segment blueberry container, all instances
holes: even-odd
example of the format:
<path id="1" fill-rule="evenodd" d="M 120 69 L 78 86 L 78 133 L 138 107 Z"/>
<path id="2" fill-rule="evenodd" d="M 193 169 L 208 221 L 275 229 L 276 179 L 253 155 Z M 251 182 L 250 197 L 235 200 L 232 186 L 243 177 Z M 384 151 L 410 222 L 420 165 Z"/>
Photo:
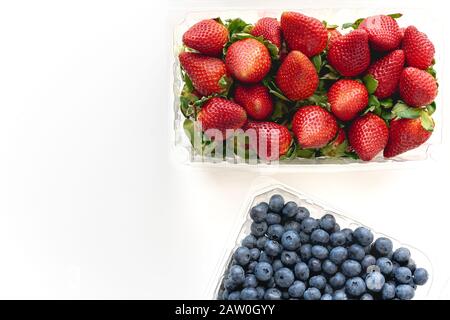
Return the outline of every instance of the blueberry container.
<path id="1" fill-rule="evenodd" d="M 213 277 L 210 284 L 208 295 L 213 299 L 218 299 L 223 291 L 223 283 L 224 277 L 231 264 L 233 254 L 237 248 L 241 246 L 241 242 L 246 236 L 250 234 L 252 221 L 249 213 L 251 208 L 262 202 L 268 202 L 272 195 L 279 194 L 287 201 L 294 201 L 300 206 L 306 207 L 310 212 L 311 218 L 319 218 L 328 213 L 333 215 L 341 228 L 350 228 L 353 230 L 361 226 L 370 230 L 373 234 L 375 239 L 381 237 L 385 237 L 392 240 L 394 250 L 401 247 L 409 249 L 411 253 L 411 257 L 415 262 L 418 267 L 425 268 L 429 274 L 429 278 L 426 284 L 417 288 L 414 299 L 419 300 L 431 299 L 430 292 L 433 282 L 433 266 L 426 254 L 413 246 L 404 243 L 394 237 L 389 236 L 377 231 L 334 208 L 326 203 L 304 193 L 299 191 L 296 191 L 282 184 L 272 182 L 268 185 L 260 187 L 253 192 L 242 208 L 242 214 L 240 214 L 236 223 L 235 230 L 230 237 L 229 243 L 226 247 L 225 253 L 217 268 L 217 272 Z"/>
<path id="2" fill-rule="evenodd" d="M 435 160 L 440 157 L 442 141 L 443 114 L 445 97 L 446 76 L 444 70 L 444 53 L 445 40 L 442 13 L 429 7 L 423 8 L 412 2 L 400 5 L 385 1 L 380 1 L 375 4 L 370 1 L 305 1 L 301 6 L 296 2 L 288 1 L 275 3 L 273 8 L 265 8 L 261 2 L 252 7 L 243 7 L 241 2 L 231 1 L 226 4 L 216 5 L 209 1 L 189 1 L 182 4 L 174 5 L 171 9 L 171 27 L 173 34 L 171 73 L 171 90 L 170 94 L 172 107 L 171 117 L 173 126 L 171 141 L 173 153 L 177 161 L 186 164 L 203 167 L 237 167 L 252 170 L 269 170 L 275 167 L 279 170 L 294 171 L 311 171 L 372 170 L 403 167 L 409 164 L 414 165 L 424 161 Z M 379 14 L 386 14 L 399 12 L 403 13 L 403 17 L 398 21 L 401 26 L 415 25 L 428 35 L 433 42 L 436 49 L 435 57 L 440 91 L 436 99 L 437 109 L 433 116 L 436 126 L 431 138 L 424 144 L 418 148 L 391 159 L 385 159 L 381 154 L 371 161 L 365 162 L 349 158 L 333 158 L 319 157 L 312 159 L 296 158 L 292 160 L 284 160 L 268 162 L 255 160 L 248 163 L 236 155 L 230 155 L 220 159 L 200 155 L 194 149 L 185 133 L 184 124 L 185 119 L 180 109 L 179 96 L 183 86 L 178 55 L 182 48 L 182 35 L 191 26 L 202 19 L 219 17 L 223 20 L 239 17 L 250 23 L 254 23 L 260 18 L 266 16 L 279 18 L 283 11 L 296 11 L 340 26 L 344 23 L 363 17 Z M 423 11 L 425 10 L 433 19 L 424 18 Z M 430 10 L 434 10 L 431 15 Z"/>

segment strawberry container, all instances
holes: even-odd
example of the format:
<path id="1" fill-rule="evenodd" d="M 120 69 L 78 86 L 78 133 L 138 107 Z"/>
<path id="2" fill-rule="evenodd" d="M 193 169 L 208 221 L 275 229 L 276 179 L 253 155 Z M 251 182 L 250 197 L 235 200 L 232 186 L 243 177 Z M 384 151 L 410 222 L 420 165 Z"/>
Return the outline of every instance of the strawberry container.
<path id="1" fill-rule="evenodd" d="M 297 4 L 293 7 L 288 1 L 285 7 L 280 3 L 275 8 L 239 9 L 231 7 L 220 7 L 215 11 L 212 4 L 199 1 L 195 1 L 190 8 L 186 7 L 173 8 L 172 18 L 173 22 L 172 73 L 172 89 L 170 95 L 172 99 L 172 116 L 173 130 L 172 143 L 174 154 L 180 162 L 197 166 L 228 167 L 238 167 L 248 169 L 269 169 L 273 168 L 299 171 L 304 170 L 346 170 L 350 169 L 363 170 L 391 168 L 396 168 L 429 160 L 438 159 L 442 142 L 443 117 L 443 104 L 446 84 L 444 71 L 444 48 L 443 25 L 441 25 L 440 13 L 436 11 L 433 19 L 424 18 L 423 9 L 412 4 L 396 6 L 386 2 L 379 2 L 376 6 L 368 5 L 363 1 L 349 3 L 345 2 L 328 2 L 320 1 L 316 3 L 309 2 L 302 7 Z M 440 89 L 438 95 L 435 100 L 437 108 L 433 116 L 435 123 L 435 129 L 430 139 L 422 146 L 391 159 L 386 159 L 380 154 L 371 161 L 367 162 L 351 158 L 332 158 L 319 156 L 309 159 L 297 157 L 287 160 L 265 161 L 257 160 L 245 161 L 239 156 L 230 152 L 225 157 L 216 158 L 200 155 L 193 147 L 185 131 L 191 124 L 186 125 L 184 116 L 180 109 L 180 103 L 179 96 L 183 87 L 183 81 L 180 71 L 178 56 L 183 47 L 182 38 L 184 32 L 191 26 L 202 19 L 220 17 L 223 21 L 238 17 L 250 23 L 255 23 L 259 18 L 267 16 L 279 18 L 283 11 L 297 11 L 309 16 L 341 26 L 345 23 L 354 21 L 360 17 L 365 17 L 377 14 L 385 14 L 401 12 L 403 16 L 398 20 L 400 26 L 407 26 L 413 24 L 428 35 L 435 45 L 435 68 L 437 72 Z"/>
<path id="2" fill-rule="evenodd" d="M 433 285 L 433 269 L 432 264 L 426 254 L 413 246 L 406 244 L 395 238 L 372 229 L 350 216 L 322 201 L 314 197 L 300 191 L 294 190 L 287 186 L 271 179 L 263 179 L 249 194 L 248 198 L 244 201 L 241 214 L 239 215 L 229 241 L 226 247 L 224 255 L 217 268 L 216 272 L 212 278 L 209 287 L 207 295 L 213 299 L 218 299 L 219 295 L 223 290 L 223 285 L 224 275 L 231 263 L 233 254 L 237 248 L 241 246 L 241 242 L 246 236 L 250 234 L 250 227 L 252 223 L 249 213 L 251 208 L 261 202 L 268 202 L 271 196 L 275 194 L 281 194 L 286 201 L 294 201 L 300 206 L 306 207 L 310 212 L 312 218 L 319 218 L 328 213 L 333 215 L 341 228 L 350 228 L 353 230 L 358 227 L 363 226 L 371 230 L 374 235 L 374 240 L 380 237 L 386 237 L 392 240 L 394 250 L 400 247 L 404 247 L 409 249 L 411 253 L 411 258 L 415 261 L 417 266 L 426 269 L 429 274 L 429 281 L 423 286 L 418 286 L 415 295 L 414 299 L 420 300 L 429 299 L 431 289 Z"/>

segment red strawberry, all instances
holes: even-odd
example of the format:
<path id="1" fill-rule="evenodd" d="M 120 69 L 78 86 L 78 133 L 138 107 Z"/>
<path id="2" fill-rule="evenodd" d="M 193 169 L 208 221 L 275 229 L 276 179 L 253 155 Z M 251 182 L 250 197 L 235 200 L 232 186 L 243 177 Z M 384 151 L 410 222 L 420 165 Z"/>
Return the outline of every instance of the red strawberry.
<path id="1" fill-rule="evenodd" d="M 328 59 L 330 63 L 341 75 L 350 77 L 359 75 L 366 70 L 370 63 L 370 52 L 367 33 L 363 30 L 355 30 L 334 40 L 328 52 Z"/>
<path id="2" fill-rule="evenodd" d="M 355 80 L 342 79 L 334 83 L 329 90 L 328 95 L 328 101 L 330 104 L 332 113 L 339 119 L 343 121 L 349 121 L 358 115 L 368 104 L 369 96 L 366 87 L 361 83 Z"/>
<path id="3" fill-rule="evenodd" d="M 403 70 L 405 58 L 403 50 L 395 50 L 373 63 L 368 69 L 367 74 L 369 74 L 378 81 L 378 85 L 376 90 L 374 94 L 380 99 L 383 99 L 391 96 L 397 89 L 400 76 Z"/>
<path id="4" fill-rule="evenodd" d="M 437 89 L 438 91 L 436 80 L 426 71 L 411 67 L 406 67 L 403 71 L 400 77 L 399 85 L 399 89 L 400 95 L 404 102 L 413 107 L 418 107 L 425 106 L 433 102 L 437 94 Z"/>
<path id="5" fill-rule="evenodd" d="M 271 58 L 268 49 L 259 41 L 251 38 L 247 38 L 233 43 L 228 49 L 225 60 L 226 66 L 229 73 L 235 78 L 246 83 L 256 83 L 262 80 L 270 70 L 271 66 Z"/>
<path id="6" fill-rule="evenodd" d="M 366 30 L 369 36 L 369 40 L 372 48 L 377 51 L 390 51 L 398 48 L 400 44 L 402 37 L 401 32 L 396 20 L 390 16 L 384 15 L 379 15 L 373 16 L 367 18 L 362 21 L 358 28 Z"/>
<path id="7" fill-rule="evenodd" d="M 203 131 L 211 130 L 205 134 L 214 138 L 219 141 L 229 138 L 232 134 L 229 130 L 235 130 L 241 128 L 247 120 L 247 116 L 245 110 L 239 105 L 231 101 L 225 99 L 223 98 L 215 97 L 208 100 L 203 106 L 198 115 L 197 119 L 201 123 Z"/>
<path id="8" fill-rule="evenodd" d="M 226 76 L 226 67 L 222 60 L 215 58 L 195 53 L 185 52 L 180 53 L 179 58 L 181 65 L 191 80 L 196 90 L 202 95 L 207 96 L 216 93 L 220 93 L 224 92 L 226 88 L 222 87 L 219 83 L 222 77 Z"/>
<path id="9" fill-rule="evenodd" d="M 291 100 L 303 100 L 313 95 L 318 86 L 319 81 L 317 73 L 315 68 L 311 61 L 302 53 L 299 51 L 291 51 L 281 64 L 277 72 L 275 79 L 276 84 L 283 93 Z"/>
<path id="10" fill-rule="evenodd" d="M 264 122 L 248 121 L 244 128 L 244 129 L 249 137 L 250 147 L 254 150 L 256 150 L 260 158 L 268 160 L 277 160 L 289 150 L 292 142 L 292 136 L 287 128 L 274 122 Z M 253 133 L 248 129 L 254 129 L 256 133 Z"/>
<path id="11" fill-rule="evenodd" d="M 184 33 L 183 38 L 183 43 L 188 47 L 196 50 L 203 54 L 217 56 L 221 54 L 224 46 L 227 42 L 229 38 L 229 34 L 227 28 L 214 20 L 210 19 L 206 19 L 199 22 L 195 24 Z"/>
<path id="12" fill-rule="evenodd" d="M 263 36 L 264 39 L 268 40 L 279 48 L 280 50 L 281 46 L 281 29 L 280 24 L 276 18 L 265 17 L 258 20 L 251 32 L 254 37 Z"/>
<path id="13" fill-rule="evenodd" d="M 405 51 L 406 61 L 408 66 L 415 67 L 421 69 L 426 69 L 431 65 L 434 58 L 435 50 L 433 43 L 431 42 L 425 34 L 417 30 L 417 28 L 413 26 L 409 26 L 405 31 L 403 41 L 403 50 Z"/>
<path id="14" fill-rule="evenodd" d="M 336 135 L 338 130 L 338 126 L 336 120 L 330 113 L 320 106 L 306 106 L 299 109 L 294 116 L 292 125 L 292 129 L 298 141 L 299 145 L 303 148 L 321 148 L 328 144 Z"/>
<path id="15" fill-rule="evenodd" d="M 328 30 L 327 28 L 328 34 L 328 49 L 334 41 L 342 36 L 342 35 L 339 30 L 338 30 L 335 28 L 329 28 Z"/>
<path id="16" fill-rule="evenodd" d="M 372 113 L 369 113 L 356 119 L 351 125 L 348 134 L 350 144 L 353 149 L 363 161 L 369 161 L 371 160 L 384 149 L 388 141 L 389 130 L 383 119 Z"/>
<path id="17" fill-rule="evenodd" d="M 415 119 L 398 119 L 391 121 L 390 125 L 389 134 L 389 140 L 387 145 L 384 151 L 384 156 L 388 158 L 394 157 L 398 155 L 408 151 L 416 148 L 424 143 L 428 140 L 432 133 L 432 132 L 425 129 L 424 128 L 421 123 L 421 118 Z"/>
<path id="18" fill-rule="evenodd" d="M 273 108 L 273 102 L 269 93 L 268 89 L 264 86 L 259 84 L 244 86 L 246 85 L 237 85 L 235 91 L 234 98 L 235 102 L 242 106 L 250 117 L 256 120 L 263 120 L 272 114 Z"/>
<path id="19" fill-rule="evenodd" d="M 286 42 L 290 50 L 299 50 L 307 56 L 310 57 L 314 56 L 322 52 L 326 48 L 328 37 L 327 30 L 321 21 L 312 17 L 309 17 L 297 12 L 283 12 L 281 19 L 281 28 Z"/>

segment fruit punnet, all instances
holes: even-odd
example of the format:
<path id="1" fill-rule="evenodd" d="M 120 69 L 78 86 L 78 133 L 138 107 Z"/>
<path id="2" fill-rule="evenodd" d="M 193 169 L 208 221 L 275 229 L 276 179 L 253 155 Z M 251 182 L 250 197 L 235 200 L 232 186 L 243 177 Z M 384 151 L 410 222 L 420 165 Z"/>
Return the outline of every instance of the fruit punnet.
<path id="1" fill-rule="evenodd" d="M 363 17 L 339 27 L 301 13 L 288 11 L 277 17 L 262 17 L 253 24 L 239 18 L 223 21 L 219 18 L 201 20 L 191 26 L 183 36 L 183 46 L 179 58 L 184 85 L 180 97 L 180 110 L 186 119 L 183 126 L 190 139 L 196 153 L 203 155 L 208 146 L 219 146 L 223 141 L 223 149 L 248 162 L 252 157 L 264 161 L 280 160 L 287 162 L 297 158 L 340 157 L 369 161 L 377 157 L 392 158 L 419 147 L 429 139 L 435 126 L 432 116 L 436 109 L 435 99 L 438 93 L 438 85 L 435 68 L 435 47 L 431 40 L 415 26 L 399 26 L 401 14 L 384 14 L 368 17 Z M 251 127 L 261 134 L 252 144 L 248 143 L 249 136 L 240 129 Z M 222 139 L 210 136 L 213 128 L 222 134 Z M 214 156 L 222 159 L 231 155 L 215 151 Z M 279 145 L 279 152 L 266 153 L 264 148 L 275 152 L 274 145 Z M 202 124 L 203 132 L 195 132 L 198 123 Z M 308 297 L 316 296 L 313 290 L 308 292 Z M 277 296 L 276 291 L 267 296 Z M 386 296 L 392 292 L 386 288 Z M 279 131 L 280 135 L 270 134 Z M 357 285 L 358 281 L 348 285 Z"/>
<path id="2" fill-rule="evenodd" d="M 341 229 L 333 215 L 327 214 L 319 219 L 311 218 L 308 208 L 300 206 L 293 202 L 285 202 L 281 195 L 276 194 L 271 197 L 268 203 L 262 202 L 250 209 L 250 216 L 253 221 L 250 234 L 243 239 L 239 248 L 233 253 L 232 260 L 224 276 L 217 298 L 223 300 L 286 300 L 290 299 L 303 300 L 390 300 L 394 299 L 407 300 L 413 299 L 417 288 L 427 283 L 429 275 L 426 269 L 417 267 L 408 249 L 402 247 L 395 250 L 391 240 L 384 237 L 376 239 L 371 231 L 364 227 L 359 227 L 354 230 L 348 229 Z"/>

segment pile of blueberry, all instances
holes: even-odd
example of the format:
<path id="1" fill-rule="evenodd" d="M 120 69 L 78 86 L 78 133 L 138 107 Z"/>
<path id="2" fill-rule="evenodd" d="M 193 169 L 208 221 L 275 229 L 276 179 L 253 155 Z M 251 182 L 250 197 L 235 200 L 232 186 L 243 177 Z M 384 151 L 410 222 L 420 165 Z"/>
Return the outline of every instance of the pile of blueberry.
<path id="1" fill-rule="evenodd" d="M 409 300 L 413 298 L 418 285 L 424 285 L 428 279 L 428 272 L 422 268 L 417 268 L 407 248 L 399 248 L 394 251 L 392 240 L 382 237 L 375 240 L 371 231 L 363 227 L 353 230 L 340 228 L 332 214 L 327 214 L 319 219 L 312 218 L 307 208 L 298 206 L 295 202 L 285 202 L 281 195 L 273 195 L 268 203 L 260 203 L 251 209 L 250 214 L 252 219 L 251 234 L 244 238 L 240 247 L 234 252 L 233 259 L 225 275 L 218 298 L 226 300 L 272 300 L 276 299 L 337 300 L 357 299 L 366 300 L 389 300 L 394 299 Z"/>

